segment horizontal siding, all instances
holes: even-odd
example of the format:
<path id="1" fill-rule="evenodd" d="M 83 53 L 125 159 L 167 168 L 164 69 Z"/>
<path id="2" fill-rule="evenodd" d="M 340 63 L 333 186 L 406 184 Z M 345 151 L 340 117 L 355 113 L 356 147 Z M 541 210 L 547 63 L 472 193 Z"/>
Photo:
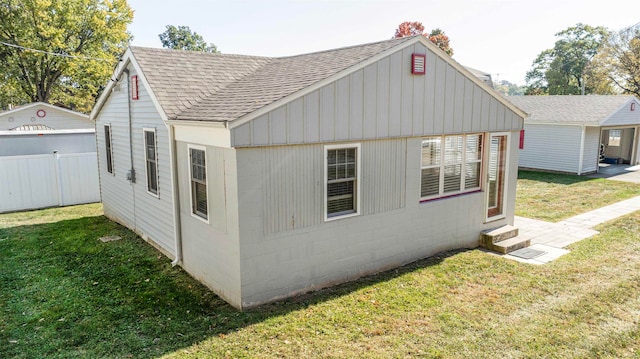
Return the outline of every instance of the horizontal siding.
<path id="1" fill-rule="evenodd" d="M 583 173 L 588 173 L 597 171 L 598 167 L 599 158 L 600 138 L 600 127 L 586 127 L 585 140 L 584 150 L 583 165 Z"/>
<path id="2" fill-rule="evenodd" d="M 94 133 L 77 133 L 73 134 L 48 134 L 40 135 L 36 134 L 30 135 L 20 135 L 16 136 L 8 135 L 0 135 L 0 156 L 14 156 L 44 154 L 51 154 L 56 150 L 59 154 L 74 153 L 80 153 L 95 152 L 96 148 L 96 137 Z"/>
<path id="3" fill-rule="evenodd" d="M 523 120 L 515 113 L 501 103 L 490 93 L 420 44 L 415 44 L 398 51 L 360 70 L 356 71 L 321 88 L 274 110 L 232 130 L 232 145 L 236 147 L 350 141 L 452 133 L 520 130 Z M 427 72 L 424 76 L 410 74 L 411 54 L 415 53 L 427 53 Z"/>
<path id="4" fill-rule="evenodd" d="M 37 105 L 33 107 L 17 111 L 11 114 L 0 114 L 0 131 L 8 130 L 23 125 L 27 125 L 42 124 L 57 130 L 76 129 L 91 129 L 94 125 L 90 119 L 81 117 L 81 116 L 68 113 L 64 111 L 55 109 L 48 106 Z M 45 117 L 38 117 L 37 113 L 40 109 L 45 111 Z"/>
<path id="5" fill-rule="evenodd" d="M 519 162 L 520 167 L 575 173 L 579 172 L 578 170 L 581 136 L 581 126 L 573 126 L 525 124 L 525 132 L 524 149 L 520 151 Z"/>
<path id="6" fill-rule="evenodd" d="M 136 175 L 136 183 L 131 184 L 125 177 L 131 166 L 131 154 L 129 150 L 129 134 L 127 92 L 126 76 L 120 84 L 119 91 L 114 91 L 101 110 L 96 119 L 102 198 L 106 213 L 123 222 L 130 228 L 159 245 L 168 253 L 174 253 L 175 247 L 173 213 L 173 199 L 170 166 L 168 131 L 154 105 L 146 88 L 140 84 L 139 91 L 139 100 L 131 100 L 133 159 L 133 165 Z M 148 193 L 146 181 L 143 128 L 154 128 L 156 132 L 158 167 L 158 196 Z M 104 137 L 104 124 L 111 124 L 114 170 L 114 176 L 106 172 L 106 159 Z M 131 71 L 132 77 L 136 73 Z"/>
<path id="7" fill-rule="evenodd" d="M 635 110 L 631 112 L 631 103 L 628 103 L 600 125 L 603 126 L 635 126 L 640 125 L 640 104 L 637 100 L 633 100 L 635 103 Z"/>

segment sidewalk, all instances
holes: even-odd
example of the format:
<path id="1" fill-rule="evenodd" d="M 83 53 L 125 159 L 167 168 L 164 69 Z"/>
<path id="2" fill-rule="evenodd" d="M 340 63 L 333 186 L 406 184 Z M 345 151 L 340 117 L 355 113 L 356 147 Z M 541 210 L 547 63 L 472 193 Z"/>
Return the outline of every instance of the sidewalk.
<path id="1" fill-rule="evenodd" d="M 531 239 L 531 246 L 527 249 L 535 251 L 536 256 L 529 259 L 522 258 L 511 254 L 504 255 L 503 257 L 526 263 L 535 264 L 543 264 L 553 260 L 569 252 L 564 247 L 599 233 L 598 231 L 592 229 L 592 227 L 636 211 L 640 209 L 640 196 L 638 196 L 569 218 L 559 222 L 553 223 L 516 216 L 514 226 L 519 228 L 519 238 Z"/>

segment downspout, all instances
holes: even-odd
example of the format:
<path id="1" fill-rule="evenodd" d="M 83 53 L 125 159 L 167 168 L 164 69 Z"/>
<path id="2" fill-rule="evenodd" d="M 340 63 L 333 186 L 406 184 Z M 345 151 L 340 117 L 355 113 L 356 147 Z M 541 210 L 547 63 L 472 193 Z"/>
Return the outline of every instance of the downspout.
<path id="1" fill-rule="evenodd" d="M 180 203 L 178 178 L 175 137 L 175 130 L 173 125 L 167 124 L 169 135 L 170 146 L 169 147 L 169 152 L 171 167 L 173 202 L 173 215 L 174 221 L 173 225 L 174 229 L 175 247 L 175 257 L 171 264 L 173 266 L 180 264 L 182 260 L 182 242 L 181 231 L 180 208 Z"/>
<path id="2" fill-rule="evenodd" d="M 126 179 L 130 181 L 131 185 L 136 184 L 133 153 L 133 137 L 132 133 L 133 129 L 132 126 L 131 95 L 130 74 L 129 69 L 125 67 L 124 71 L 127 76 L 127 93 L 128 115 L 129 141 L 130 163 L 131 167 L 129 172 L 126 176 Z M 132 206 L 133 222 L 134 230 L 137 229 L 136 210 L 136 201 L 135 190 L 132 186 Z"/>
<path id="3" fill-rule="evenodd" d="M 586 127 L 583 123 L 583 125 L 581 125 L 582 130 L 581 133 L 581 138 L 580 149 L 579 158 L 578 175 L 582 175 L 583 169 L 584 154 L 585 146 L 586 131 Z"/>

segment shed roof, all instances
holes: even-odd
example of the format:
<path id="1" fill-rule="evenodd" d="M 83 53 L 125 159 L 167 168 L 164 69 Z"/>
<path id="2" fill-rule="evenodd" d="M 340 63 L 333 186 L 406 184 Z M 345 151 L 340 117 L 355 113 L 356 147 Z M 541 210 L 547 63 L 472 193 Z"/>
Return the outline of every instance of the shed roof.
<path id="1" fill-rule="evenodd" d="M 552 96 L 510 96 L 507 99 L 530 115 L 524 122 L 531 123 L 570 124 L 583 124 L 587 125 L 598 126 L 608 118 L 621 109 L 624 104 L 635 99 L 634 96 L 624 95 L 589 95 L 585 96 L 569 95 L 554 95 Z"/>
<path id="2" fill-rule="evenodd" d="M 217 122 L 229 122 L 240 119 L 234 125 L 246 120 L 280 101 L 286 101 L 312 86 L 316 86 L 328 79 L 357 67 L 400 46 L 421 42 L 433 51 L 440 51 L 421 35 L 400 38 L 294 56 L 276 58 L 151 48 L 130 47 L 116 72 L 118 78 L 129 62 L 134 64 L 152 91 L 154 103 L 162 109 L 168 120 L 183 120 Z M 465 71 L 479 83 L 484 80 L 473 77 L 472 69 L 465 69 L 442 52 L 442 57 L 459 69 Z M 93 109 L 92 118 L 96 116 L 110 92 L 105 90 Z M 513 106 L 508 102 L 499 98 L 506 106 Z M 513 107 L 514 111 L 521 113 L 519 109 Z"/>

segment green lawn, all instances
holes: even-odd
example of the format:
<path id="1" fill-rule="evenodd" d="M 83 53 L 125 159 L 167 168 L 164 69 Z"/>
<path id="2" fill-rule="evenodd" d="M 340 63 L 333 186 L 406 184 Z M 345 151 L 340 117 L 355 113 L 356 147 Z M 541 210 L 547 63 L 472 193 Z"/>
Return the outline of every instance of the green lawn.
<path id="1" fill-rule="evenodd" d="M 219 358 L 351 358 L 355 357 L 494 358 L 640 358 L 640 212 L 600 228 L 601 234 L 571 246 L 572 252 L 541 267 L 514 262 L 477 250 L 448 252 L 386 273 L 245 312 L 238 312 L 210 292 L 129 231 L 99 215 L 99 207 L 89 205 L 0 216 L 0 358 L 158 358 Z M 103 244 L 98 238 L 105 235 L 120 235 L 122 240 Z"/>
<path id="2" fill-rule="evenodd" d="M 519 171 L 518 178 L 516 202 L 516 215 L 529 218 L 533 218 L 551 222 L 555 222 L 632 197 L 640 196 L 640 184 L 631 183 L 601 179 L 594 179 L 580 176 L 527 171 Z"/>

